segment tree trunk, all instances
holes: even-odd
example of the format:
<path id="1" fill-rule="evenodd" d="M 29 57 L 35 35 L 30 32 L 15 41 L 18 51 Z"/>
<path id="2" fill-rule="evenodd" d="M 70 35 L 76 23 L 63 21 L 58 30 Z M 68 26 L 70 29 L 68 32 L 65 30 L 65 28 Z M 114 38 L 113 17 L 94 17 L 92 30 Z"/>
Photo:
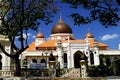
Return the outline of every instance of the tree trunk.
<path id="1" fill-rule="evenodd" d="M 15 70 L 16 68 L 15 72 L 15 76 L 20 77 L 21 75 L 21 68 L 20 64 L 19 55 L 15 57 Z"/>

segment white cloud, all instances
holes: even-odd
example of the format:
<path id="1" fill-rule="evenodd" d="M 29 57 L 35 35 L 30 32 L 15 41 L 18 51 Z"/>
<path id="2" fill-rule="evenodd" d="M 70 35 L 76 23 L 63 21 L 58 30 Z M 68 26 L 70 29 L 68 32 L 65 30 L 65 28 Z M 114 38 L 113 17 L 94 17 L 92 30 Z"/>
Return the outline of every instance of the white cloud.
<path id="1" fill-rule="evenodd" d="M 101 40 L 105 41 L 106 40 L 113 39 L 119 37 L 119 35 L 118 34 L 114 34 L 110 35 L 111 34 L 105 34 L 107 35 L 103 35 L 101 38 Z"/>
<path id="2" fill-rule="evenodd" d="M 31 35 L 31 33 L 27 33 L 27 36 L 24 32 L 23 37 L 26 38 L 28 37 L 28 39 Z"/>
<path id="3" fill-rule="evenodd" d="M 28 35 L 28 39 L 31 35 L 31 33 L 27 33 L 27 36 L 24 32 L 23 34 L 23 38 L 26 39 Z M 15 37 L 18 38 L 19 38 L 19 36 Z"/>
<path id="4" fill-rule="evenodd" d="M 35 36 L 35 35 L 31 37 L 33 38 L 37 37 Z"/>

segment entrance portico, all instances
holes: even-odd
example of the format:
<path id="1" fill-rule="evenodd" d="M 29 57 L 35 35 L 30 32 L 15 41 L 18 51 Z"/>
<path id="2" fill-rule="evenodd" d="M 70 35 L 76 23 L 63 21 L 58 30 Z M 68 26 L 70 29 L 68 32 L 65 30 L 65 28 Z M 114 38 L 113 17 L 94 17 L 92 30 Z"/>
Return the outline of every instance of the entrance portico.
<path id="1" fill-rule="evenodd" d="M 78 52 L 77 50 L 74 54 L 74 68 L 80 68 L 80 61 L 83 60 L 87 60 L 87 58 L 84 53 L 78 50 Z"/>

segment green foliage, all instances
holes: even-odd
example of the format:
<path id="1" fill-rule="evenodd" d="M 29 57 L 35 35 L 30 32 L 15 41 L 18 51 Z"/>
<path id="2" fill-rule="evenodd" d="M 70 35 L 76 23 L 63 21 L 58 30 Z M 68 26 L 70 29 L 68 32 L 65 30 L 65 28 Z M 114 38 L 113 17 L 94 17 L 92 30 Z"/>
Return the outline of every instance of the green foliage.
<path id="1" fill-rule="evenodd" d="M 22 52 L 28 48 L 28 42 L 27 44 L 28 38 L 29 37 L 25 38 L 24 37 L 23 33 L 25 33 L 27 37 L 28 36 L 27 33 L 28 30 L 34 30 L 34 31 L 38 30 L 38 27 L 42 21 L 43 22 L 46 24 L 50 23 L 53 20 L 51 19 L 58 10 L 55 5 L 54 0 L 1 0 L 0 3 L 0 22 L 1 20 L 0 27 L 0 34 L 5 35 L 9 40 L 11 44 L 11 52 L 13 51 L 17 51 L 13 54 L 15 55 L 8 54 L 5 50 L 1 42 L 0 44 L 0 48 L 5 55 L 14 59 L 16 66 L 16 76 L 20 76 L 20 69 L 19 56 Z M 20 43 L 19 48 L 15 43 L 16 37 L 17 37 L 19 36 L 18 40 Z"/>
<path id="2" fill-rule="evenodd" d="M 72 16 L 72 18 L 74 21 L 74 25 L 86 24 L 90 23 L 90 21 L 88 17 L 84 18 L 84 16 L 82 16 L 77 13 L 74 13 L 69 16 Z"/>
<path id="3" fill-rule="evenodd" d="M 114 75 L 120 76 L 120 59 L 119 59 L 117 60 L 116 60 L 112 63 L 113 71 Z"/>
<path id="4" fill-rule="evenodd" d="M 75 26 L 76 25 L 85 24 L 91 23 L 93 21 L 98 21 L 103 25 L 107 27 L 110 26 L 118 26 L 118 24 L 120 20 L 120 16 L 119 12 L 120 8 L 119 4 L 120 6 L 120 2 L 119 0 L 113 1 L 115 0 L 62 0 L 62 2 L 70 4 L 70 7 L 76 9 L 81 7 L 82 8 L 89 11 L 87 17 L 85 16 L 81 16 L 83 15 L 77 12 L 79 12 L 78 10 L 70 15 L 74 21 Z"/>
<path id="5" fill-rule="evenodd" d="M 113 70 L 109 68 L 103 64 L 96 66 L 88 66 L 87 72 L 88 70 L 88 76 L 93 77 L 103 77 L 113 75 L 112 71 Z"/>
<path id="6" fill-rule="evenodd" d="M 38 27 L 42 21 L 43 22 L 46 24 L 50 24 L 48 23 L 52 22 L 51 16 L 52 18 L 56 13 L 58 10 L 55 5 L 54 1 L 52 0 L 4 0 L 0 2 L 0 4 L 3 4 L 1 5 L 0 6 L 0 19 L 1 23 L 0 28 L 0 34 L 6 35 L 9 39 L 11 42 L 11 43 L 15 45 L 13 42 L 15 42 L 15 37 L 19 36 L 18 41 L 20 41 L 20 44 L 21 42 L 23 47 L 24 44 L 26 40 L 27 42 L 27 37 L 25 40 L 23 37 L 23 33 L 25 33 L 25 31 L 27 36 L 27 32 L 29 30 L 36 30 L 34 31 L 38 30 Z"/>

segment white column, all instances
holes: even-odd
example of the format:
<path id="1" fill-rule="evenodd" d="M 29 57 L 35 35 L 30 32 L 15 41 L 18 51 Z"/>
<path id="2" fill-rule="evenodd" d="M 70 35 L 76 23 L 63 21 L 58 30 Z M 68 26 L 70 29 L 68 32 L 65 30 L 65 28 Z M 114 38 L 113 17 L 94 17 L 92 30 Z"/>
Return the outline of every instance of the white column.
<path id="1" fill-rule="evenodd" d="M 64 64 L 63 63 L 63 59 L 62 50 L 59 46 L 58 48 L 58 62 L 60 62 L 60 68 L 61 68 L 65 67 L 63 66 Z"/>
<path id="2" fill-rule="evenodd" d="M 88 51 L 88 65 L 92 65 L 90 63 L 90 51 Z"/>
<path id="3" fill-rule="evenodd" d="M 62 46 L 62 42 L 59 36 L 57 42 L 57 46 L 58 58 L 58 62 L 60 62 L 60 68 L 63 68 L 64 67 L 63 64 L 64 66 L 63 61 L 63 53 Z"/>
<path id="4" fill-rule="evenodd" d="M 3 69 L 11 70 L 10 69 L 10 64 L 11 62 L 10 57 L 9 57 L 4 54 L 3 59 Z M 10 50 L 11 46 L 9 45 L 5 45 L 5 49 L 8 54 L 12 53 L 11 52 L 11 48 Z"/>
<path id="5" fill-rule="evenodd" d="M 70 42 L 68 42 L 68 48 L 67 59 L 68 63 L 67 67 L 70 68 L 71 68 L 71 53 L 70 46 Z"/>
<path id="6" fill-rule="evenodd" d="M 94 65 L 99 65 L 100 63 L 99 54 L 97 50 L 96 53 L 94 51 Z"/>

